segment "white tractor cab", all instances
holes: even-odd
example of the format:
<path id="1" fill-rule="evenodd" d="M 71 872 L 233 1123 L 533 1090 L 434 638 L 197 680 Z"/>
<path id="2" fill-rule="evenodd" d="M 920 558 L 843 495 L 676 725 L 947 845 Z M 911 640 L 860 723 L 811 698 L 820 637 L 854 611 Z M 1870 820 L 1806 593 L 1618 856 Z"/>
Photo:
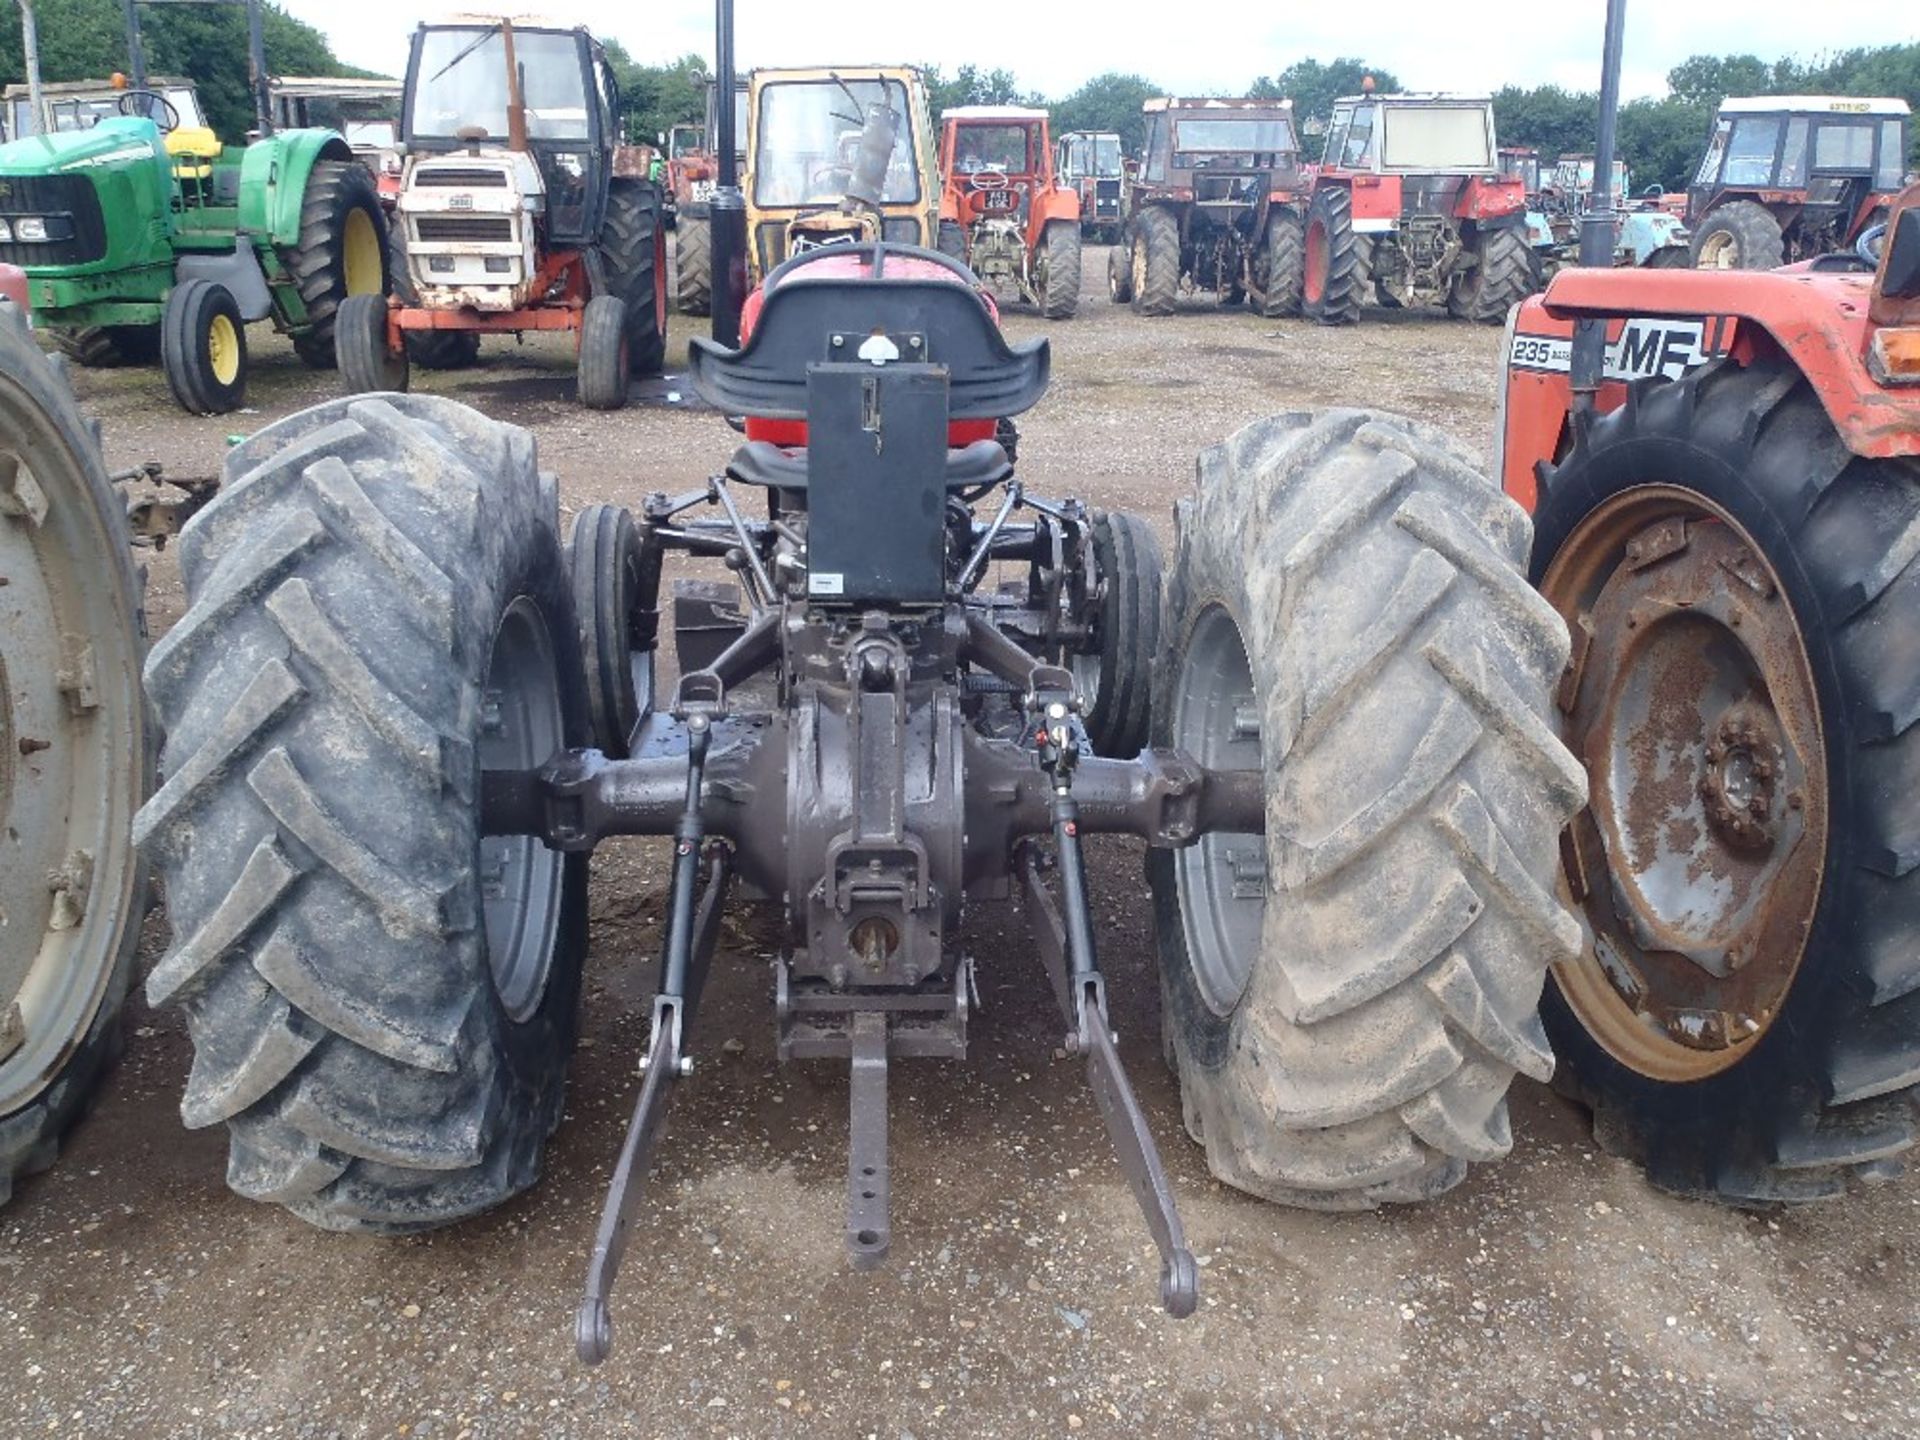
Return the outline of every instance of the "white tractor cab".
<path id="1" fill-rule="evenodd" d="M 356 156 L 381 180 L 397 185 L 401 171 L 400 120 L 403 92 L 402 82 L 393 79 L 285 76 L 269 80 L 269 100 L 277 129 L 317 127 L 339 130 Z"/>
<path id="2" fill-rule="evenodd" d="M 163 98 L 179 118 L 166 128 L 183 132 L 208 128 L 193 80 L 177 77 L 150 76 L 144 89 L 131 90 L 125 77 L 41 84 L 45 113 L 36 125 L 27 84 L 9 84 L 0 95 L 4 99 L 6 138 L 19 139 L 37 134 L 89 130 L 99 121 L 120 116 L 145 114 L 144 105 L 165 113 L 150 96 Z"/>

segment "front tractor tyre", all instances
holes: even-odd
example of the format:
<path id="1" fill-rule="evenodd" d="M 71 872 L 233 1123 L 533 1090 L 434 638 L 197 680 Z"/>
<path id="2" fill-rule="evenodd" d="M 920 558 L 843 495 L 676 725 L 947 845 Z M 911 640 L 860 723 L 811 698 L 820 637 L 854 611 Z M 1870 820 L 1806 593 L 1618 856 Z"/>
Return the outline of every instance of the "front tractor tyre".
<path id="1" fill-rule="evenodd" d="M 1429 1198 L 1460 1181 L 1470 1163 L 1504 1156 L 1511 1142 L 1505 1095 L 1516 1072 L 1545 1080 L 1554 1064 L 1536 1013 L 1546 966 L 1577 954 L 1580 929 L 1552 887 L 1558 835 L 1585 795 L 1585 775 L 1550 727 L 1551 698 L 1569 653 L 1566 625 L 1525 582 L 1528 518 L 1437 431 L 1373 411 L 1338 410 L 1257 421 L 1201 456 L 1194 495 L 1179 502 L 1153 703 L 1153 744 L 1183 748 L 1208 767 L 1264 773 L 1265 835 L 1210 834 L 1188 849 L 1149 852 L 1168 1040 L 1180 1079 L 1185 1122 L 1218 1179 L 1264 1198 L 1314 1209 L 1350 1209 Z"/>
<path id="2" fill-rule="evenodd" d="M 244 323 L 237 302 L 224 284 L 200 279 L 187 279 L 176 285 L 168 295 L 162 311 L 162 363 L 171 393 L 182 408 L 197 415 L 229 414 L 244 404 L 249 365 Z"/>
<path id="3" fill-rule="evenodd" d="M 0 785 L 0 1137 L 0 1206 L 6 1203 L 18 1178 L 51 1165 L 63 1137 L 84 1113 L 122 1044 L 121 1012 L 133 970 L 149 886 L 131 837 L 132 818 L 152 782 L 152 735 L 139 683 L 146 628 L 123 501 L 107 481 L 96 435 L 54 364 L 37 350 L 22 310 L 0 303 L 0 577 Z"/>
<path id="4" fill-rule="evenodd" d="M 630 378 L 630 348 L 628 342 L 628 305 L 616 296 L 602 294 L 588 301 L 581 323 L 576 383 L 578 401 L 590 409 L 606 411 L 624 407 Z"/>
<path id="5" fill-rule="evenodd" d="M 1041 249 L 1041 282 L 1038 288 L 1040 307 L 1045 318 L 1053 319 L 1071 318 L 1077 310 L 1082 272 L 1082 246 L 1078 222 L 1056 221 L 1045 226 Z"/>
<path id="6" fill-rule="evenodd" d="M 1773 269 L 1785 264 L 1785 240 L 1780 222 L 1765 207 L 1754 201 L 1733 201 L 1711 212 L 1694 230 L 1689 252 L 1693 269 Z"/>
<path id="7" fill-rule="evenodd" d="M 1304 240 L 1302 308 L 1305 315 L 1325 325 L 1352 324 L 1358 320 L 1368 277 L 1363 271 L 1359 250 L 1360 242 L 1352 230 L 1351 196 L 1343 186 L 1327 185 L 1316 189 L 1309 204 Z"/>
<path id="8" fill-rule="evenodd" d="M 584 690 L 553 487 L 539 475 L 531 437 L 439 397 L 378 396 L 331 401 L 268 427 L 228 454 L 223 492 L 185 529 L 178 544 L 188 609 L 149 656 L 146 687 L 166 734 L 163 783 L 134 826 L 164 880 L 173 938 L 145 981 L 149 1003 L 182 1008 L 195 1053 L 181 1108 L 188 1127 L 228 1126 L 230 1186 L 328 1230 L 418 1231 L 485 1210 L 535 1183 L 546 1139 L 559 1120 L 576 1019 L 585 923 L 586 856 L 556 854 L 531 837 L 484 837 L 479 826 L 485 771 L 530 769 L 587 740 Z"/>
<path id="9" fill-rule="evenodd" d="M 667 252 L 659 190 L 650 182 L 634 179 L 618 179 L 610 189 L 601 245 L 611 292 L 625 301 L 629 370 L 635 376 L 658 374 L 664 359 L 667 328 Z"/>
<path id="10" fill-rule="evenodd" d="M 309 325 L 293 337 L 294 348 L 303 362 L 314 368 L 332 368 L 336 362 L 335 327 L 340 305 L 353 295 L 384 295 L 389 287 L 389 240 L 387 223 L 371 171 L 358 160 L 318 160 L 312 167 L 304 193 L 298 244 L 280 255 L 302 297 Z"/>
<path id="11" fill-rule="evenodd" d="M 1146 316 L 1167 316 L 1174 312 L 1182 270 L 1181 244 L 1178 218 L 1163 206 L 1148 206 L 1139 212 L 1133 223 L 1131 302 L 1134 312 Z"/>
<path id="12" fill-rule="evenodd" d="M 709 315 L 712 301 L 711 231 L 709 218 L 687 215 L 679 218 L 675 230 L 674 255 L 674 271 L 676 306 L 683 315 L 696 317 Z"/>
<path id="13" fill-rule="evenodd" d="M 1130 304 L 1133 294 L 1133 248 L 1130 232 L 1123 229 L 1120 236 L 1108 250 L 1107 267 L 1107 287 L 1110 301 L 1116 304 Z"/>
<path id="14" fill-rule="evenodd" d="M 389 348 L 389 308 L 386 297 L 377 295 L 350 296 L 340 309 L 336 331 L 338 366 L 343 388 L 349 395 L 382 392 L 404 392 L 409 388 L 411 344 L 394 351 Z M 436 357 L 449 347 L 437 343 L 427 347 Z M 470 333 L 427 331 L 422 334 L 430 336 Z"/>
<path id="15" fill-rule="evenodd" d="M 1708 366 L 1681 382 L 1631 388 L 1626 403 L 1579 434 L 1565 461 L 1543 474 L 1532 565 L 1540 588 L 1580 636 L 1561 700 L 1563 733 L 1592 773 L 1592 795 L 1565 838 L 1563 888 L 1584 912 L 1586 947 L 1555 968 L 1543 1012 L 1568 1088 L 1591 1108 L 1602 1145 L 1639 1160 L 1659 1187 L 1743 1205 L 1816 1198 L 1892 1173 L 1915 1139 L 1914 1091 L 1920 1069 L 1920 850 L 1914 843 L 1920 740 L 1911 639 L 1920 620 L 1920 461 L 1853 457 L 1797 369 L 1776 360 Z"/>
<path id="16" fill-rule="evenodd" d="M 1094 566 L 1102 597 L 1086 650 L 1068 657 L 1082 703 L 1087 737 L 1097 754 L 1131 760 L 1148 744 L 1153 661 L 1158 647 L 1163 564 L 1158 542 L 1150 526 L 1139 516 L 1125 512 L 1098 512 L 1091 525 Z"/>

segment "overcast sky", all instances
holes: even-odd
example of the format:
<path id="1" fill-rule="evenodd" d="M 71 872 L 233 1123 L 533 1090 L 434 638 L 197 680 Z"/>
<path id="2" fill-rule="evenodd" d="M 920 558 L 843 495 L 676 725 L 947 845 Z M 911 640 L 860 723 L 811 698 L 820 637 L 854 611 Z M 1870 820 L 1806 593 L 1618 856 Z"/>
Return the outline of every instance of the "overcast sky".
<path id="1" fill-rule="evenodd" d="M 1226 93 L 1307 55 L 1324 60 L 1355 53 L 1394 72 L 1410 89 L 1486 90 L 1511 82 L 1597 89 L 1604 7 L 1600 0 L 1454 0 L 1375 0 L 1370 4 L 1279 4 L 1229 0 L 1186 12 L 1178 5 L 1079 0 L 1049 4 L 1012 0 L 1004 27 L 980 22 L 993 8 L 954 4 L 951 0 L 844 0 L 827 4 L 774 0 L 735 0 L 740 65 L 931 61 L 949 72 L 963 64 L 1013 69 L 1021 85 L 1057 98 L 1104 70 L 1135 71 L 1179 93 Z M 1920 10 L 1903 0 L 1834 6 L 1814 0 L 1749 0 L 1735 7 L 1670 0 L 1632 0 L 1628 12 L 1624 95 L 1663 94 L 1665 73 L 1693 53 L 1749 52 L 1768 58 L 1920 39 Z M 553 0 L 545 14 L 620 40 L 637 60 L 659 62 L 690 52 L 713 56 L 712 6 L 644 0 Z M 281 0 L 292 13 L 321 28 L 342 60 L 399 76 L 412 27 L 456 8 L 413 0 Z"/>

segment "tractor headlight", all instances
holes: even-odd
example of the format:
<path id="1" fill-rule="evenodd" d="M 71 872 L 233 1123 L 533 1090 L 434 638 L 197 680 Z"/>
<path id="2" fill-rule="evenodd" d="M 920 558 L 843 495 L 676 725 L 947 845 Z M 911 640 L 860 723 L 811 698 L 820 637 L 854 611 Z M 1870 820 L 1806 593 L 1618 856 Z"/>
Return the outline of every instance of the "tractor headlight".
<path id="1" fill-rule="evenodd" d="M 6 219 L 0 219 L 0 243 L 11 243 L 14 237 L 11 225 Z"/>
<path id="2" fill-rule="evenodd" d="M 484 268 L 487 273 L 503 274 L 510 273 L 513 267 L 514 257 L 506 256 L 485 256 L 484 261 Z"/>
<path id="3" fill-rule="evenodd" d="M 20 242 L 37 242 L 44 243 L 48 238 L 46 221 L 44 217 L 34 216 L 25 216 L 18 219 L 15 226 L 15 235 Z"/>

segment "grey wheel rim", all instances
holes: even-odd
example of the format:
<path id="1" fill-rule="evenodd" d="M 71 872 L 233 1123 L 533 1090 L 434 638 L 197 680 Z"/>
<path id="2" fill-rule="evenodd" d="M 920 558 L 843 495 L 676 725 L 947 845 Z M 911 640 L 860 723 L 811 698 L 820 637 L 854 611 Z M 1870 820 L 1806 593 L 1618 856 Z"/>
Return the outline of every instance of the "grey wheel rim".
<path id="1" fill-rule="evenodd" d="M 525 1021 L 539 1009 L 550 975 L 560 917 L 565 857 L 529 835 L 482 838 L 479 859 L 487 950 L 493 982 L 504 1009 L 514 1021 Z M 564 737 L 556 661 L 545 618 L 533 601 L 522 595 L 507 608 L 495 636 L 484 690 L 479 758 L 481 770 L 537 769 L 563 747 Z"/>
<path id="2" fill-rule="evenodd" d="M 124 564 L 123 544 L 88 493 L 87 462 L 25 391 L 0 384 L 0 573 L 8 581 L 0 591 L 0 918 L 0 1115 L 11 1114 L 32 1100 L 57 1074 L 98 1013 L 119 954 L 124 925 L 137 923 L 132 817 L 143 797 L 145 738 L 132 596 L 113 577 Z"/>
<path id="3" fill-rule="evenodd" d="M 1231 1016 L 1246 992 L 1260 944 L 1265 908 L 1265 847 L 1262 835 L 1211 834 L 1175 854 L 1175 884 L 1190 965 L 1200 997 L 1217 1016 Z M 1173 742 L 1211 769 L 1258 770 L 1262 765 L 1257 701 L 1246 650 L 1237 625 L 1223 607 L 1214 604 L 1203 611 L 1193 628 L 1175 675 Z"/>

